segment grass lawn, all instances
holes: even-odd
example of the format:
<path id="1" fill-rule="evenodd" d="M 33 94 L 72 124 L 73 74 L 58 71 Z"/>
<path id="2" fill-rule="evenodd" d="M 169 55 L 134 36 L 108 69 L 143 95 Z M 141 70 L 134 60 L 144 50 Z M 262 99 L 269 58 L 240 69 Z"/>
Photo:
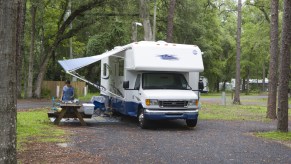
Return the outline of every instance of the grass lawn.
<path id="1" fill-rule="evenodd" d="M 259 132 L 255 134 L 256 136 L 270 139 L 274 140 L 283 141 L 287 141 L 291 142 L 291 132 L 286 133 L 274 131 L 272 132 Z"/>
<path id="2" fill-rule="evenodd" d="M 256 121 L 267 122 L 272 120 L 266 118 L 266 107 L 255 105 L 256 106 L 242 105 L 229 105 L 225 106 L 212 104 L 204 104 L 206 103 L 202 104 L 202 108 L 199 112 L 199 119 L 210 120 L 219 120 L 240 121 Z M 270 131 L 272 132 L 262 132 L 254 133 L 254 135 L 260 137 L 273 140 L 286 142 L 291 143 L 291 132 L 285 133 L 274 131 Z M 291 114 L 289 111 L 289 120 L 291 120 Z"/>
<path id="3" fill-rule="evenodd" d="M 26 111 L 17 113 L 17 150 L 24 150 L 25 148 L 25 144 L 31 142 L 65 142 L 65 137 L 64 137 L 66 133 L 65 131 L 52 124 L 49 120 L 47 114 L 47 109 L 40 109 L 38 110 Z"/>
<path id="4" fill-rule="evenodd" d="M 66 136 L 68 132 L 65 131 L 60 128 L 49 121 L 47 114 L 47 109 L 38 109 L 36 110 L 22 111 L 17 113 L 17 150 L 25 150 L 25 144 L 31 142 L 50 142 L 59 143 L 66 142 Z M 85 102 L 90 101 L 92 96 L 97 96 L 100 94 L 98 93 L 89 93 L 85 96 L 79 97 L 79 100 Z"/>
<path id="5" fill-rule="evenodd" d="M 266 107 L 258 106 L 237 105 L 228 105 L 226 106 L 214 104 L 208 104 L 204 103 L 203 105 L 202 103 L 202 108 L 199 112 L 199 118 L 202 119 L 222 120 L 237 120 L 256 121 L 269 121 L 269 119 L 266 119 Z"/>
<path id="6" fill-rule="evenodd" d="M 82 96 L 78 97 L 79 100 L 84 102 L 85 101 L 86 102 L 91 100 L 92 96 L 98 96 L 101 94 L 99 93 L 89 93 L 85 96 Z"/>

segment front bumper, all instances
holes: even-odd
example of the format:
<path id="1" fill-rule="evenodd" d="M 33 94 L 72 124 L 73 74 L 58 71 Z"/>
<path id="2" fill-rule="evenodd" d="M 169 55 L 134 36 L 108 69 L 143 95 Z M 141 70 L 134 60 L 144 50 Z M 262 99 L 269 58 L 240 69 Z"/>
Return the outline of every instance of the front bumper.
<path id="1" fill-rule="evenodd" d="M 149 109 L 145 109 L 144 113 L 144 117 L 147 119 L 153 120 L 172 119 L 198 119 L 198 109 L 194 110 L 165 110 Z"/>

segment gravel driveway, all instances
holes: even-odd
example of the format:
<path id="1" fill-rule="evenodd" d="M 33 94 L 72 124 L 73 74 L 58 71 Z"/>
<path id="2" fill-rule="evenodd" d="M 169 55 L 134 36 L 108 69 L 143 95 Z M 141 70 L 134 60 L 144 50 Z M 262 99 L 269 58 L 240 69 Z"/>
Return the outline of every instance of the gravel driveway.
<path id="1" fill-rule="evenodd" d="M 277 142 L 254 137 L 251 132 L 268 131 L 276 130 L 276 122 L 263 123 L 259 122 L 231 121 L 199 120 L 197 127 L 189 130 L 184 121 L 177 120 L 173 121 L 158 121 L 152 122 L 152 128 L 148 130 L 143 130 L 138 127 L 136 119 L 129 117 L 118 117 L 116 118 L 111 118 L 106 121 L 106 118 L 86 120 L 88 126 L 82 127 L 78 121 L 64 122 L 61 127 L 66 130 L 71 131 L 70 143 L 62 144 L 66 150 L 74 150 L 74 152 L 81 152 L 86 154 L 86 158 L 81 158 L 77 156 L 68 158 L 62 162 L 71 163 L 92 163 L 92 159 L 96 163 L 212 163 L 291 163 L 291 145 L 284 145 Z M 26 105 L 30 108 L 49 107 L 51 102 L 49 101 L 36 101 L 32 100 L 28 102 L 18 101 L 18 109 L 25 109 Z M 51 160 L 58 158 L 62 158 L 57 154 L 49 154 L 36 150 L 34 160 L 37 161 L 45 161 L 51 156 Z M 201 100 L 210 103 L 212 100 L 203 99 Z M 289 128 L 291 124 L 289 120 Z"/>
<path id="2" fill-rule="evenodd" d="M 211 121 L 203 120 L 198 122 L 198 126 L 193 129 L 189 129 L 183 121 L 160 121 L 152 122 L 152 128 L 148 130 L 143 130 L 138 127 L 134 118 L 122 117 L 122 121 L 118 123 L 89 123 L 89 127 L 76 127 L 76 123 L 66 124 L 65 127 L 68 127 L 73 133 L 71 147 L 80 151 L 89 153 L 93 156 L 102 159 L 101 163 L 291 163 L 291 148 L 279 143 L 258 138 L 253 136 L 251 132 L 268 131 L 276 129 L 276 123 L 241 122 L 227 121 Z"/>

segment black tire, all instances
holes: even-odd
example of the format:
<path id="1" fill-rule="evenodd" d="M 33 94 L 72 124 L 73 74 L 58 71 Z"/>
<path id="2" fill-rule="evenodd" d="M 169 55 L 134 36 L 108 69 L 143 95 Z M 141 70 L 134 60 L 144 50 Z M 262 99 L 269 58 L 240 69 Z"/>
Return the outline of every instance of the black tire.
<path id="1" fill-rule="evenodd" d="M 120 113 L 114 109 L 112 109 L 112 116 L 118 116 L 116 117 L 121 116 L 121 113 Z"/>
<path id="2" fill-rule="evenodd" d="M 144 110 L 142 107 L 139 111 L 138 119 L 139 125 L 142 129 L 144 129 L 148 128 L 148 120 L 144 118 Z"/>
<path id="3" fill-rule="evenodd" d="M 197 119 L 187 119 L 186 122 L 187 126 L 190 127 L 195 127 L 197 124 Z"/>

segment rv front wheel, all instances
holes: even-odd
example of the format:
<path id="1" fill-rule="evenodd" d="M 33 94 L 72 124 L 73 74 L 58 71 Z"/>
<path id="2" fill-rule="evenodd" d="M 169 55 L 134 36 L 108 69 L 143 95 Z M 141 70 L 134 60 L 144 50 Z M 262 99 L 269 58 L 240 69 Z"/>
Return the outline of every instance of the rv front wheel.
<path id="1" fill-rule="evenodd" d="M 142 129 L 146 129 L 147 127 L 147 123 L 148 125 L 147 121 L 148 120 L 144 118 L 144 109 L 141 109 L 140 108 L 138 117 L 139 125 Z"/>
<path id="2" fill-rule="evenodd" d="M 197 119 L 187 119 L 186 122 L 187 126 L 190 127 L 195 127 L 197 124 Z"/>

